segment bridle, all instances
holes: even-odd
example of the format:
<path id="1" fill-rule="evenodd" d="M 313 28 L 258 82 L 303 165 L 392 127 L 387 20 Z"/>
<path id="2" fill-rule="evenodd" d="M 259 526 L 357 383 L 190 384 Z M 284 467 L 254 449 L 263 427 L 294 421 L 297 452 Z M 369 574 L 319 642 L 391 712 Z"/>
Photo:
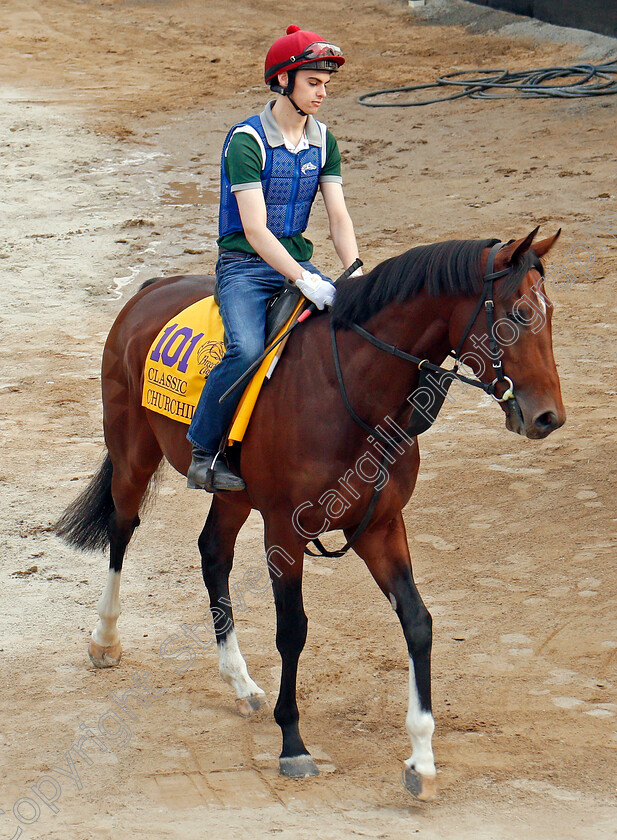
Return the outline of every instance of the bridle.
<path id="1" fill-rule="evenodd" d="M 510 377 L 504 374 L 501 359 L 502 354 L 495 333 L 495 303 L 493 295 L 493 284 L 498 278 L 510 273 L 512 267 L 504 268 L 499 271 L 494 271 L 496 254 L 503 246 L 503 242 L 496 242 L 490 250 L 486 264 L 486 272 L 483 278 L 484 288 L 469 322 L 456 348 L 452 354 L 454 359 L 458 362 L 464 345 L 483 304 L 486 315 L 486 325 L 488 336 L 488 351 L 495 374 L 495 378 L 488 387 L 483 389 L 498 402 L 514 399 L 514 386 Z M 507 383 L 508 387 L 501 397 L 495 396 L 495 388 L 498 383 Z"/>
<path id="2" fill-rule="evenodd" d="M 456 362 L 460 362 L 460 353 L 478 315 L 483 304 L 485 308 L 487 328 L 489 356 L 495 373 L 495 378 L 491 384 L 483 389 L 499 402 L 504 402 L 509 399 L 514 399 L 513 384 L 511 379 L 504 374 L 499 343 L 495 335 L 494 327 L 495 321 L 494 288 L 494 281 L 510 273 L 510 266 L 495 273 L 494 268 L 495 258 L 504 243 L 498 242 L 491 247 L 487 260 L 486 272 L 483 278 L 484 287 L 473 314 L 452 355 Z M 498 383 L 507 383 L 508 387 L 501 397 L 495 396 L 495 388 Z M 485 384 L 477 382 L 481 386 Z"/>

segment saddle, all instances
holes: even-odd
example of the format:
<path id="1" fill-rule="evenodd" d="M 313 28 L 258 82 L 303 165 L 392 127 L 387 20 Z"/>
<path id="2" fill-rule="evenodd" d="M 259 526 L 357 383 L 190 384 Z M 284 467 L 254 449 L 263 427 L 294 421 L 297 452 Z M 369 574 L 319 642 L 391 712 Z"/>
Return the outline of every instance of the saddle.
<path id="1" fill-rule="evenodd" d="M 295 285 L 286 280 L 283 288 L 269 299 L 266 310 L 266 339 L 265 346 L 267 347 L 276 337 L 290 317 L 299 300 L 301 293 Z M 214 289 L 214 298 L 217 305 L 219 305 L 218 283 Z M 225 335 L 224 342 L 226 348 L 227 346 L 227 339 Z"/>

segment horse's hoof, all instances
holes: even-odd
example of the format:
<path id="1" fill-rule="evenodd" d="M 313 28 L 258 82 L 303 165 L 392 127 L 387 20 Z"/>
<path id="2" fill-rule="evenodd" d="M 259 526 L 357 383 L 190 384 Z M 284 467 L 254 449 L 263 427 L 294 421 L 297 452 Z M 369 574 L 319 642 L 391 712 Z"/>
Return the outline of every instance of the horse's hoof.
<path id="1" fill-rule="evenodd" d="M 431 801 L 435 799 L 436 795 L 436 777 L 419 774 L 415 769 L 406 766 L 402 773 L 402 783 L 404 788 L 416 799 L 420 801 Z"/>
<path id="2" fill-rule="evenodd" d="M 269 706 L 266 694 L 264 693 L 250 695 L 245 698 L 240 698 L 236 699 L 236 708 L 241 717 L 247 718 L 251 717 L 257 713 L 263 706 Z"/>
<path id="3" fill-rule="evenodd" d="M 118 665 L 121 659 L 122 653 L 122 647 L 121 642 L 105 647 L 91 640 L 88 650 L 90 660 L 96 668 L 105 668 L 114 667 Z"/>
<path id="4" fill-rule="evenodd" d="M 292 757 L 282 757 L 279 759 L 280 775 L 290 778 L 304 778 L 319 775 L 319 771 L 314 761 L 309 754 Z"/>

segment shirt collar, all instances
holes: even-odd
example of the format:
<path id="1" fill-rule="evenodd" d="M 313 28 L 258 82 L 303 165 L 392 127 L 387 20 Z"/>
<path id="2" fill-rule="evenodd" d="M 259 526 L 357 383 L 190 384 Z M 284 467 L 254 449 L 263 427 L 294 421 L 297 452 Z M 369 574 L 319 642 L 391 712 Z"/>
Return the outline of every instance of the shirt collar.
<path id="1" fill-rule="evenodd" d="M 284 138 L 280 128 L 271 111 L 275 101 L 275 99 L 267 104 L 264 110 L 260 115 L 260 119 L 265 133 L 268 144 L 272 147 L 284 145 Z M 308 115 L 305 127 L 306 136 L 310 145 L 317 146 L 322 146 L 322 141 L 321 132 L 315 119 L 312 115 Z"/>

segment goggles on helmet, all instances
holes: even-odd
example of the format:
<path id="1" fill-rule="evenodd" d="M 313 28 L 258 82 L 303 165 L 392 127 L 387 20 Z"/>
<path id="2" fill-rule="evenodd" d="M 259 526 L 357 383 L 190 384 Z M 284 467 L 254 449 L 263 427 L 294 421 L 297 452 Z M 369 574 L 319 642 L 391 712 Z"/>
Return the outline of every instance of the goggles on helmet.
<path id="1" fill-rule="evenodd" d="M 294 65 L 302 65 L 312 62 L 325 62 L 324 68 L 335 72 L 344 61 L 342 51 L 338 46 L 322 41 L 310 43 L 300 54 L 290 56 L 288 59 L 268 68 L 266 82 L 283 69 L 288 70 L 294 69 Z M 301 66 L 297 69 L 302 69 Z"/>
<path id="2" fill-rule="evenodd" d="M 332 44 L 324 42 L 316 42 L 309 45 L 297 56 L 291 56 L 288 62 L 293 63 L 300 61 L 308 61 L 324 59 L 331 57 L 342 57 L 342 50 L 338 47 Z"/>

